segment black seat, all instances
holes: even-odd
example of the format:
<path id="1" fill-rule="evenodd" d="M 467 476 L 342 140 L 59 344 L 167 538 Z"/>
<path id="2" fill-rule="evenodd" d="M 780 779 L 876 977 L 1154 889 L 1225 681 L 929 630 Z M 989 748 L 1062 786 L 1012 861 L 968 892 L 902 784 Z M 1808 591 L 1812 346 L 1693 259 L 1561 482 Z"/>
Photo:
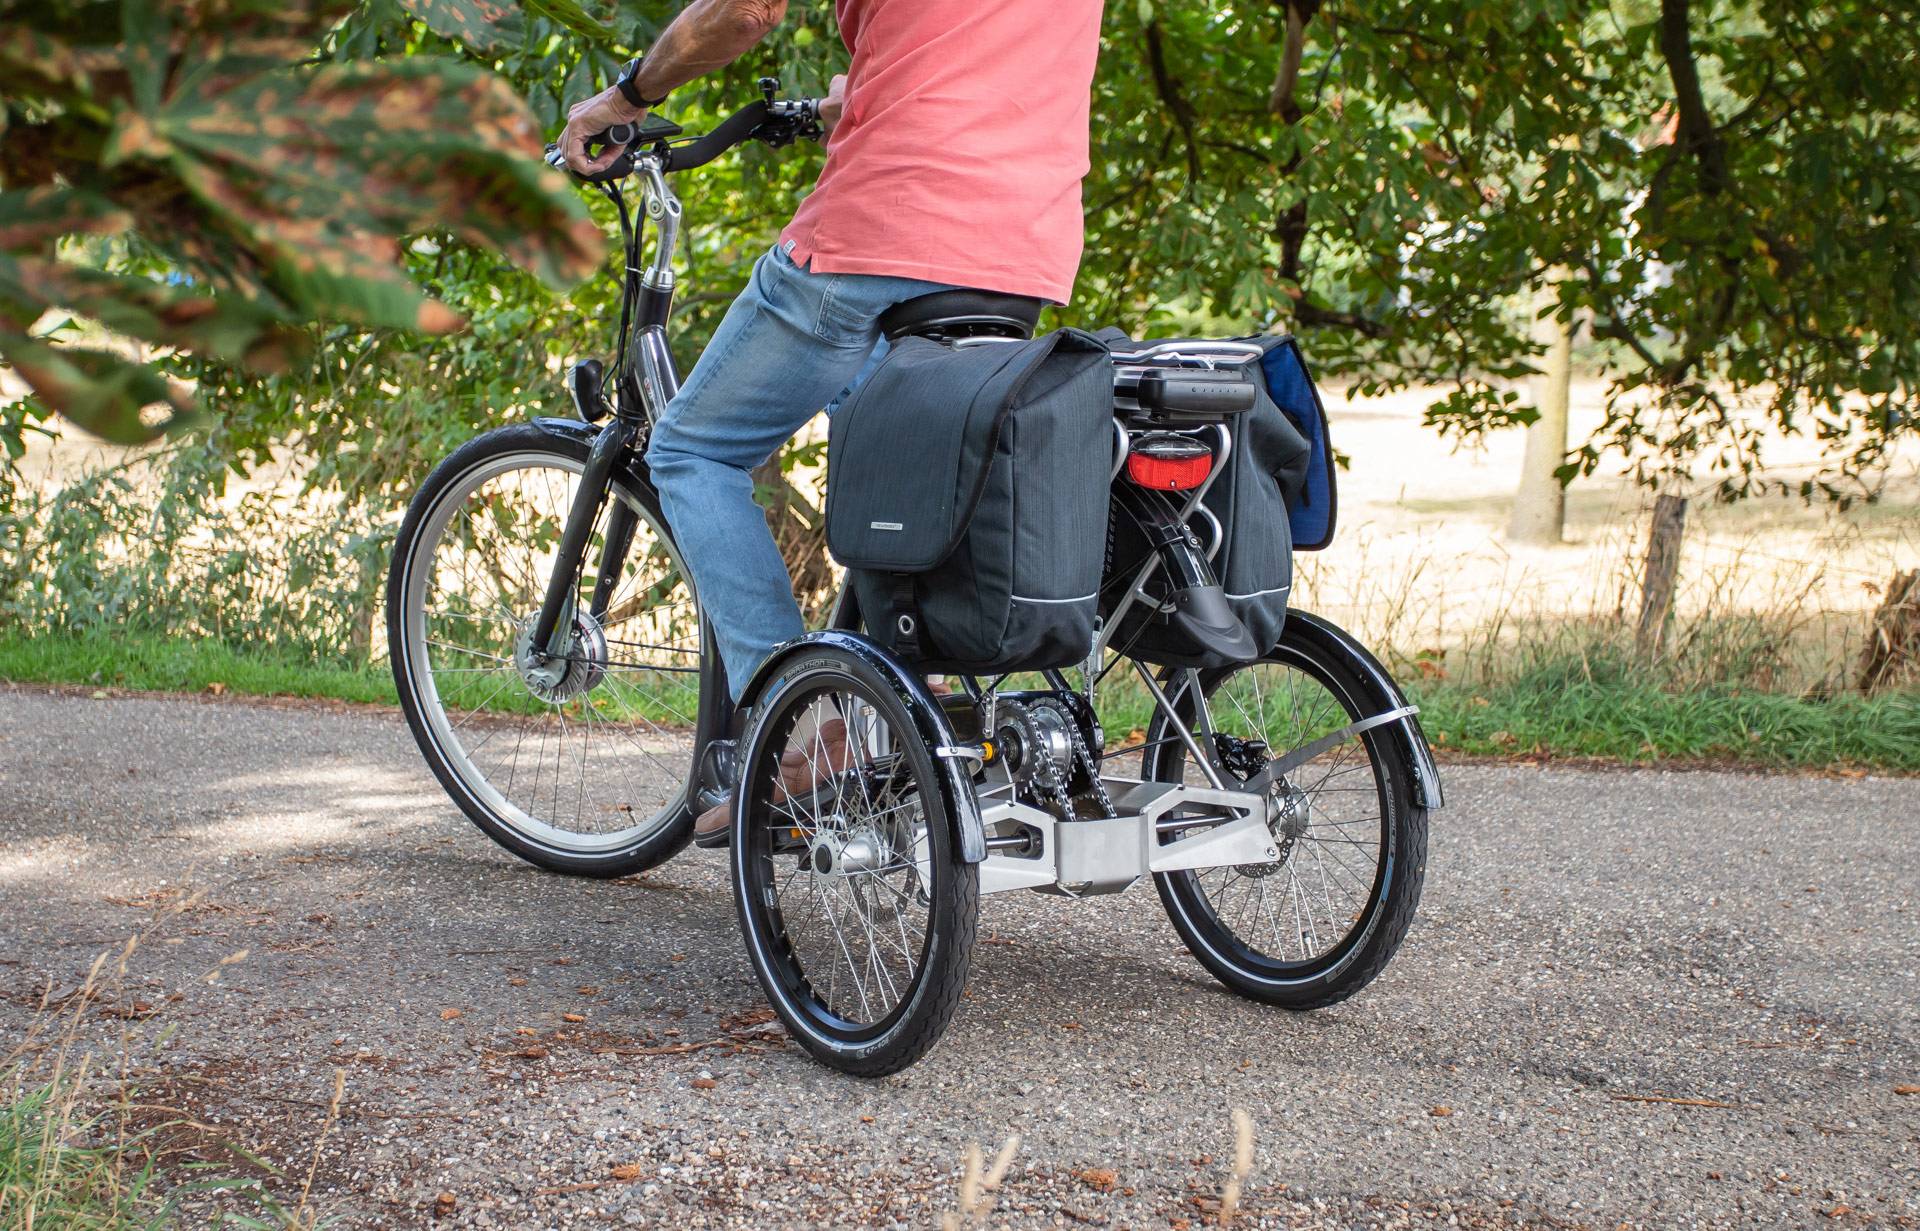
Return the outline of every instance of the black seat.
<path id="1" fill-rule="evenodd" d="M 1031 336 L 1046 301 L 1031 297 L 965 289 L 936 292 L 903 301 L 883 312 L 878 322 L 884 336 L 890 341 L 908 335 L 940 337 L 997 336 L 1023 338 Z"/>

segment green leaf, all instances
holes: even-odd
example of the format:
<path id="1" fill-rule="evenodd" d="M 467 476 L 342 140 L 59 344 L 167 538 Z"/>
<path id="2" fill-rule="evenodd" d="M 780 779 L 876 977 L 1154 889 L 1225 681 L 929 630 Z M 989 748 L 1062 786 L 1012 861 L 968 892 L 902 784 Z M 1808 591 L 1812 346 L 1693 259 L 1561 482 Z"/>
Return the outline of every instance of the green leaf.
<path id="1" fill-rule="evenodd" d="M 152 439 L 177 424 L 190 407 L 187 398 L 151 368 L 110 351 L 49 345 L 0 328 L 0 357 L 4 358 L 41 401 L 85 429 L 117 444 L 138 444 Z M 149 423 L 141 414 L 148 406 L 165 405 L 174 413 L 159 422 Z"/>
<path id="2" fill-rule="evenodd" d="M 494 52 L 520 49 L 525 45 L 526 31 L 522 6 L 503 0 L 403 0 L 404 7 L 436 34 L 465 44 L 477 50 Z"/>

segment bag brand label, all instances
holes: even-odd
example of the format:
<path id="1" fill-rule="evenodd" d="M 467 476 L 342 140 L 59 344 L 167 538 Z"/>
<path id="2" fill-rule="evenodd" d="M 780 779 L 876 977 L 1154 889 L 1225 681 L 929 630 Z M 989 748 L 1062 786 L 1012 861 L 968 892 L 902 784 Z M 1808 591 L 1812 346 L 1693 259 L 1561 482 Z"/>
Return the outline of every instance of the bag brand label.
<path id="1" fill-rule="evenodd" d="M 870 529 L 884 531 L 902 531 L 904 527 L 903 523 L 884 521 L 874 521 L 870 523 Z"/>

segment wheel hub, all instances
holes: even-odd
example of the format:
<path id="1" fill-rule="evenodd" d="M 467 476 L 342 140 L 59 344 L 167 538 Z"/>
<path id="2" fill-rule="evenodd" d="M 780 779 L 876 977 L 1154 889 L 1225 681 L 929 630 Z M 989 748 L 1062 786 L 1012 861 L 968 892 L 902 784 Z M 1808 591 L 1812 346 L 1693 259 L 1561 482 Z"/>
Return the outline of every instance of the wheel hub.
<path id="1" fill-rule="evenodd" d="M 820 832 L 810 841 L 806 857 L 808 867 L 816 874 L 843 877 L 859 873 L 876 871 L 887 864 L 887 842 L 871 825 L 858 825 L 849 829 L 833 828 Z"/>
<path id="2" fill-rule="evenodd" d="M 1237 866 L 1236 871 L 1244 876 L 1258 878 L 1274 875 L 1286 867 L 1298 838 L 1305 834 L 1310 822 L 1310 803 L 1308 795 L 1283 778 L 1270 788 L 1266 802 L 1267 825 L 1276 842 L 1277 854 L 1270 863 Z"/>
<path id="3" fill-rule="evenodd" d="M 516 636 L 513 659 L 516 670 L 534 696 L 549 703 L 557 704 L 590 691 L 605 677 L 609 656 L 606 636 L 598 621 L 586 612 L 576 612 L 565 652 L 560 655 L 548 655 L 534 646 L 535 615 L 523 621 Z"/>

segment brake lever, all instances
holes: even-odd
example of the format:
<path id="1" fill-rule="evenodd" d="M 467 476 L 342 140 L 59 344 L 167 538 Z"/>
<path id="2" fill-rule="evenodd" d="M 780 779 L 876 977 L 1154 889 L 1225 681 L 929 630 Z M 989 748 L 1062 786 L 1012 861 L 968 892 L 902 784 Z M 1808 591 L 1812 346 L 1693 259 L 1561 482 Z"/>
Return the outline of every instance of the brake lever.
<path id="1" fill-rule="evenodd" d="M 621 155 L 605 168 L 595 173 L 585 174 L 575 173 L 565 160 L 564 153 L 558 142 L 547 145 L 543 160 L 550 165 L 566 171 L 585 182 L 600 183 L 626 176 L 632 171 L 639 135 L 639 126 L 627 123 L 612 125 L 601 133 L 588 138 L 587 147 L 590 153 L 597 147 L 602 151 L 613 146 L 624 147 Z"/>

